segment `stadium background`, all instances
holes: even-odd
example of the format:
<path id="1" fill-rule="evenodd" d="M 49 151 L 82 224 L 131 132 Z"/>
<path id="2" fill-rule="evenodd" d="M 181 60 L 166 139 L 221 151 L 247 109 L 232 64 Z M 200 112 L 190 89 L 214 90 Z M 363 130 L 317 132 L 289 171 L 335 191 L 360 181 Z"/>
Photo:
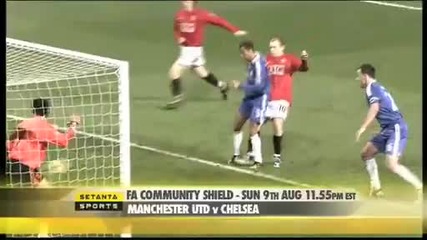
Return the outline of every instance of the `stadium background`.
<path id="1" fill-rule="evenodd" d="M 377 67 L 379 80 L 391 91 L 410 126 L 409 140 L 406 153 L 402 162 L 421 176 L 421 52 L 422 48 L 421 11 L 416 11 L 357 2 L 264 2 L 202 2 L 202 6 L 215 12 L 248 32 L 260 51 L 266 52 L 269 38 L 277 33 L 286 39 L 288 52 L 298 54 L 305 48 L 310 54 L 310 73 L 296 75 L 294 87 L 295 102 L 286 126 L 285 151 L 285 163 L 281 169 L 275 169 L 268 163 L 261 172 L 273 177 L 314 185 L 351 187 L 361 191 L 367 191 L 368 179 L 359 155 L 363 143 L 376 131 L 375 127 L 366 133 L 361 143 L 354 143 L 355 134 L 367 111 L 363 94 L 354 78 L 356 67 L 363 62 L 370 62 Z M 187 105 L 176 111 L 163 111 L 158 108 L 170 98 L 168 85 L 167 72 L 178 53 L 172 34 L 172 21 L 179 4 L 175 2 L 7 2 L 7 36 L 23 40 L 129 61 L 131 88 L 130 92 L 132 141 L 132 183 L 138 185 L 167 185 L 288 186 L 282 182 L 232 171 L 185 158 L 178 158 L 142 149 L 134 146 L 147 146 L 201 159 L 220 164 L 225 164 L 232 154 L 232 121 L 241 97 L 241 93 L 232 93 L 228 102 L 221 101 L 219 92 L 188 73 L 184 77 L 188 100 Z M 244 75 L 244 66 L 239 58 L 237 48 L 238 40 L 224 30 L 209 27 L 206 36 L 206 54 L 209 68 L 223 80 L 242 79 Z M 402 199 L 414 199 L 413 189 L 386 169 L 381 156 L 379 163 L 384 188 L 389 198 Z M 268 125 L 262 132 L 264 154 L 267 162 L 271 162 L 271 129 Z M 421 2 L 405 2 L 406 5 L 421 6 Z"/>

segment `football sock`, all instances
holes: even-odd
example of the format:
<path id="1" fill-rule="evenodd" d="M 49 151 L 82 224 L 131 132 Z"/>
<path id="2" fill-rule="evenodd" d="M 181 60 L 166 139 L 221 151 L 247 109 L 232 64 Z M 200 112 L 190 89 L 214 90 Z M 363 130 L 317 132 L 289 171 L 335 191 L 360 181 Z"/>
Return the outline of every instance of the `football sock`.
<path id="1" fill-rule="evenodd" d="M 398 165 L 394 171 L 394 172 L 406 181 L 411 184 L 417 189 L 421 189 L 422 187 L 422 183 L 409 169 L 402 165 L 398 164 Z"/>
<path id="2" fill-rule="evenodd" d="M 279 156 L 280 158 L 281 152 L 282 136 L 278 136 L 274 135 L 273 138 L 274 154 L 275 156 Z"/>
<path id="3" fill-rule="evenodd" d="M 248 142 L 247 153 L 252 153 L 253 149 L 252 146 L 252 142 L 250 138 L 249 137 Z M 258 133 L 259 137 L 260 135 L 260 130 Z"/>
<path id="4" fill-rule="evenodd" d="M 252 146 L 252 142 L 250 138 L 249 137 L 248 142 L 247 153 L 251 153 L 253 150 Z"/>
<path id="5" fill-rule="evenodd" d="M 373 157 L 372 159 L 366 160 L 365 163 L 366 165 L 366 169 L 368 173 L 370 178 L 371 186 L 372 187 L 376 190 L 380 189 L 381 187 L 378 170 L 377 164 L 375 159 Z"/>
<path id="6" fill-rule="evenodd" d="M 240 149 L 243 138 L 243 136 L 242 132 L 236 132 L 235 131 L 233 140 L 234 148 L 234 154 L 235 156 L 240 155 Z"/>
<path id="7" fill-rule="evenodd" d="M 181 79 L 179 78 L 175 79 L 173 79 L 171 83 L 171 91 L 173 96 L 176 96 L 181 94 L 182 90 L 181 83 Z"/>
<path id="8" fill-rule="evenodd" d="M 261 145 L 261 140 L 259 134 L 254 134 L 256 135 L 251 136 L 252 145 L 253 149 L 253 154 L 255 162 L 260 163 L 262 163 L 263 159 L 262 160 Z"/>
<path id="9" fill-rule="evenodd" d="M 216 87 L 221 87 L 223 83 L 223 82 L 218 80 L 214 74 L 210 73 L 205 77 L 203 78 L 206 82 Z"/>

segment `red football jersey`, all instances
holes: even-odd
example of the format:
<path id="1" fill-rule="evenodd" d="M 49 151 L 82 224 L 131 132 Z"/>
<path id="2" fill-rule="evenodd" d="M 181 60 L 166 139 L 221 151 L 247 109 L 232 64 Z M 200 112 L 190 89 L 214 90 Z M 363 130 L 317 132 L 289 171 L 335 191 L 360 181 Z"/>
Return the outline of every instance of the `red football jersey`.
<path id="1" fill-rule="evenodd" d="M 48 122 L 45 118 L 38 117 L 34 117 L 23 121 L 18 125 L 16 139 L 12 139 L 7 142 L 7 146 L 8 158 L 12 160 L 16 160 L 32 169 L 36 169 L 40 167 L 45 160 L 47 155 L 48 144 L 53 144 L 62 147 L 67 147 L 68 143 L 75 135 L 74 130 L 70 129 L 65 133 L 58 132 L 53 125 Z"/>
<path id="2" fill-rule="evenodd" d="M 195 47 L 202 46 L 204 41 L 204 29 L 207 24 L 215 25 L 223 28 L 233 33 L 239 31 L 239 28 L 233 25 L 224 19 L 208 11 L 201 9 L 194 9 L 193 11 L 189 11 L 183 10 L 178 11 L 175 17 L 174 24 L 174 31 L 175 39 L 178 41 L 181 37 L 186 40 L 180 45 L 185 46 Z"/>
<path id="3" fill-rule="evenodd" d="M 292 90 L 293 74 L 298 71 L 302 63 L 301 59 L 293 55 L 289 54 L 285 54 L 281 56 L 276 57 L 269 54 L 267 57 L 267 61 L 269 72 L 271 84 L 270 89 L 270 101 L 277 100 L 287 100 L 291 105 L 292 101 Z"/>

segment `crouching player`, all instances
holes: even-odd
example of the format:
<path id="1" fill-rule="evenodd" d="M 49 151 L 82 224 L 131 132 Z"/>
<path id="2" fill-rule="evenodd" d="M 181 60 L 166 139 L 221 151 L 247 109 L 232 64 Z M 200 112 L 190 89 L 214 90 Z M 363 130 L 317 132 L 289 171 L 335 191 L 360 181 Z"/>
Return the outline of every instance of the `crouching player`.
<path id="1" fill-rule="evenodd" d="M 242 128 L 249 118 L 250 139 L 253 147 L 254 165 L 251 167 L 256 170 L 261 166 L 263 159 L 261 149 L 261 140 L 258 133 L 265 120 L 265 111 L 267 106 L 269 89 L 270 82 L 268 72 L 266 59 L 257 52 L 252 41 L 242 41 L 239 46 L 241 56 L 248 64 L 247 82 L 241 83 L 238 81 L 233 81 L 232 86 L 236 89 L 240 89 L 244 91 L 244 97 L 239 109 L 234 126 L 234 154 L 229 163 L 234 163 L 240 156 L 240 149 L 243 137 Z"/>
<path id="2" fill-rule="evenodd" d="M 14 187 L 40 187 L 48 185 L 47 180 L 40 174 L 40 168 L 47 156 L 47 148 L 50 143 L 63 148 L 67 147 L 69 142 L 76 135 L 76 128 L 80 122 L 80 117 L 73 116 L 71 120 L 68 124 L 68 130 L 65 134 L 58 131 L 55 126 L 49 123 L 46 118 L 49 114 L 51 105 L 49 99 L 34 99 L 32 105 L 34 117 L 24 120 L 18 124 L 16 129 L 9 137 L 7 144 L 7 164 L 6 169 L 7 185 Z"/>
<path id="3" fill-rule="evenodd" d="M 376 118 L 382 130 L 367 143 L 362 150 L 361 157 L 365 164 L 370 178 L 371 186 L 370 195 L 374 197 L 381 197 L 383 194 L 381 187 L 376 160 L 375 159 L 376 153 L 385 153 L 388 168 L 407 182 L 414 186 L 417 191 L 419 200 L 422 200 L 422 182 L 407 168 L 400 163 L 399 160 L 406 146 L 407 141 L 408 127 L 394 100 L 389 92 L 380 84 L 375 80 L 375 68 L 369 64 L 362 64 L 357 71 L 361 89 L 365 89 L 365 95 L 369 108 L 366 118 L 362 125 L 356 134 L 356 142 L 360 137 Z"/>

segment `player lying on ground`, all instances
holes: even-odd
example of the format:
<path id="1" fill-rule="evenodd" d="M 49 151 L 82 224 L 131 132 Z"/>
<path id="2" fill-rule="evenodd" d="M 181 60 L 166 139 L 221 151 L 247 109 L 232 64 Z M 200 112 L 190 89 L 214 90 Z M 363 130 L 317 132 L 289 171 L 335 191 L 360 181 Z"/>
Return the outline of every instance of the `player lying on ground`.
<path id="1" fill-rule="evenodd" d="M 281 159 L 283 131 L 283 125 L 287 118 L 292 101 L 293 91 L 293 74 L 297 72 L 308 72 L 308 53 L 304 50 L 301 54 L 300 58 L 291 54 L 285 54 L 285 45 L 283 40 L 277 36 L 271 39 L 269 44 L 270 52 L 267 56 L 267 61 L 271 83 L 270 90 L 270 99 L 267 107 L 266 114 L 267 119 L 272 120 L 273 130 L 273 142 L 274 152 L 273 159 L 275 167 L 280 167 Z M 250 140 L 248 143 L 248 156 L 251 161 L 252 159 L 252 145 Z"/>
<path id="2" fill-rule="evenodd" d="M 16 129 L 9 137 L 7 144 L 7 171 L 6 176 L 8 180 L 8 185 L 26 187 L 35 187 L 48 185 L 47 180 L 40 174 L 40 166 L 44 163 L 47 156 L 47 150 L 49 143 L 63 148 L 67 147 L 69 142 L 76 135 L 76 128 L 80 122 L 80 117 L 73 116 L 68 124 L 69 130 L 65 133 L 59 132 L 54 125 L 50 124 L 46 118 L 49 114 L 50 110 L 50 100 L 46 99 L 35 99 L 32 106 L 34 117 L 24 120 L 18 124 Z"/>
<path id="3" fill-rule="evenodd" d="M 236 36 L 241 36 L 246 35 L 246 32 L 239 29 L 228 22 L 224 19 L 210 12 L 200 8 L 196 8 L 197 1 L 182 1 L 182 10 L 178 11 L 175 17 L 174 26 L 175 39 L 180 46 L 180 54 L 178 58 L 173 64 L 169 72 L 169 76 L 171 80 L 171 88 L 173 99 L 167 104 L 166 108 L 176 108 L 183 99 L 181 77 L 184 71 L 191 68 L 197 75 L 208 83 L 219 88 L 224 99 L 227 99 L 228 83 L 221 81 L 219 81 L 213 73 L 208 71 L 205 67 L 205 60 L 203 47 L 205 26 L 209 24 L 221 27 L 231 32 Z"/>
<path id="4" fill-rule="evenodd" d="M 383 195 L 382 191 L 375 157 L 377 153 L 385 153 L 388 168 L 409 183 L 413 185 L 418 192 L 420 198 L 422 195 L 422 182 L 407 168 L 398 162 L 403 153 L 407 143 L 408 127 L 394 100 L 389 92 L 380 84 L 376 80 L 375 68 L 369 64 L 363 64 L 357 70 L 360 87 L 365 89 L 366 98 L 369 108 L 366 118 L 362 125 L 355 135 L 358 142 L 361 136 L 374 120 L 376 118 L 382 130 L 368 142 L 364 147 L 361 154 L 361 158 L 365 162 L 367 171 L 369 175 L 371 188 L 370 195 L 375 197 L 379 197 Z"/>
<path id="5" fill-rule="evenodd" d="M 265 120 L 265 113 L 267 105 L 270 82 L 268 73 L 266 57 L 261 56 L 259 52 L 255 51 L 254 45 L 252 41 L 242 41 L 239 46 L 241 57 L 248 62 L 248 70 L 246 82 L 242 83 L 236 80 L 232 81 L 232 84 L 235 89 L 240 89 L 244 91 L 244 97 L 240 106 L 234 125 L 234 154 L 229 163 L 234 163 L 240 157 L 240 149 L 243 137 L 242 128 L 249 118 L 249 130 L 250 138 L 253 148 L 254 164 L 251 168 L 258 169 L 261 165 L 263 161 L 261 147 L 261 140 L 258 133 Z"/>

